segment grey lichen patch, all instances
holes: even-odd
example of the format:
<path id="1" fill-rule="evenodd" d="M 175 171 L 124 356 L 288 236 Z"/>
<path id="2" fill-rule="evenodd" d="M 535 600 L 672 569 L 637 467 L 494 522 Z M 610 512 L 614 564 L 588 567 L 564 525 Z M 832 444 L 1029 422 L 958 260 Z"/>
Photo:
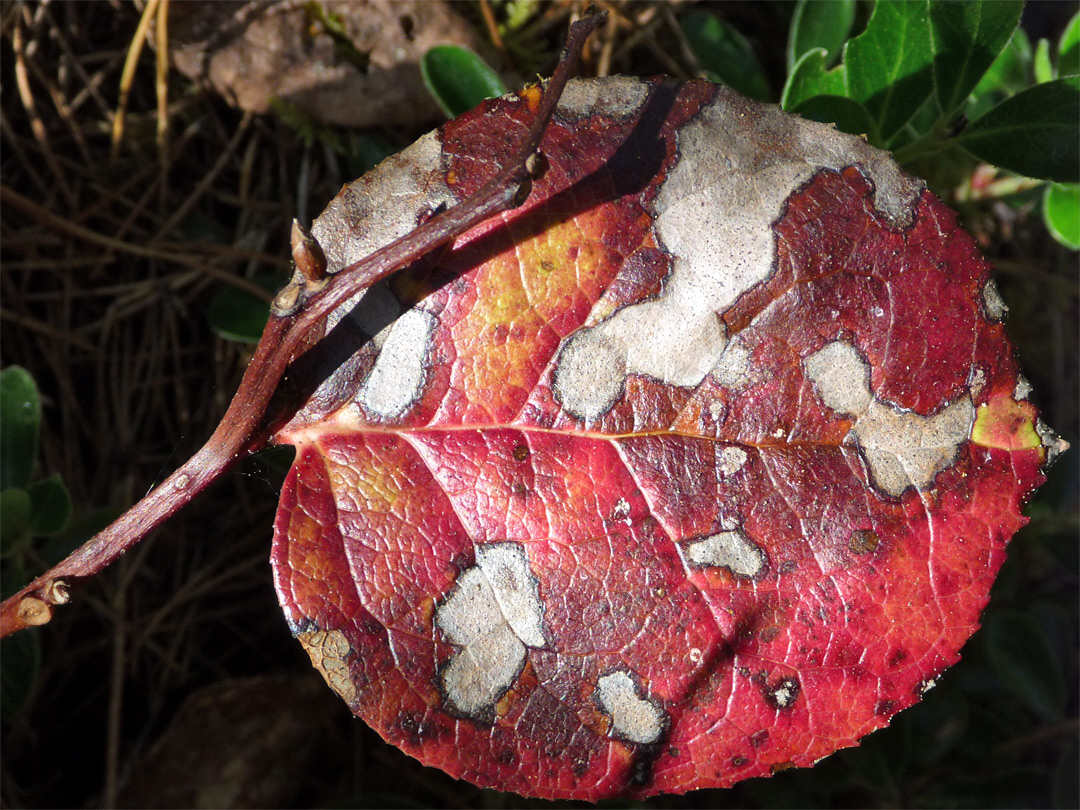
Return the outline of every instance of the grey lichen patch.
<path id="1" fill-rule="evenodd" d="M 652 88 L 650 84 L 638 78 L 622 76 L 615 76 L 602 79 L 579 79 L 568 82 L 558 103 L 557 110 L 559 114 L 579 117 L 601 115 L 619 119 L 629 118 L 638 113 L 647 99 Z"/>
<path id="2" fill-rule="evenodd" d="M 775 254 L 773 225 L 781 216 L 788 198 L 817 171 L 858 165 L 875 183 L 875 205 L 896 224 L 909 224 L 920 183 L 904 176 L 886 154 L 834 129 L 786 115 L 776 107 L 755 104 L 721 87 L 715 99 L 677 133 L 679 160 L 670 170 L 652 204 L 655 237 L 670 257 L 672 268 L 658 297 L 622 308 L 600 323 L 580 329 L 569 340 L 557 361 L 554 384 L 564 410 L 587 421 L 605 413 L 619 397 L 627 374 L 641 374 L 678 387 L 695 387 L 720 364 L 729 338 L 719 316 L 745 292 L 771 276 Z M 740 378 L 737 356 L 728 374 L 734 381 Z"/>
<path id="3" fill-rule="evenodd" d="M 602 676 L 598 679 L 596 697 L 602 709 L 611 716 L 613 735 L 637 744 L 653 744 L 660 740 L 666 725 L 666 716 L 662 709 L 652 700 L 639 694 L 638 686 L 626 671 L 616 671 Z"/>
<path id="4" fill-rule="evenodd" d="M 765 551 L 739 530 L 721 532 L 691 541 L 685 546 L 687 559 L 694 565 L 702 567 L 724 567 L 737 577 L 751 579 L 759 578 L 768 568 L 768 557 Z"/>
<path id="5" fill-rule="evenodd" d="M 733 445 L 729 445 L 722 448 L 717 454 L 717 470 L 721 477 L 727 478 L 733 475 L 743 468 L 747 461 L 748 457 L 746 451 L 739 447 Z"/>
<path id="6" fill-rule="evenodd" d="M 1008 308 L 1000 294 L 994 282 L 990 279 L 983 288 L 982 295 L 985 311 L 992 320 L 999 321 L 1003 320 L 1008 311 Z"/>
<path id="7" fill-rule="evenodd" d="M 311 232 L 326 255 L 328 272 L 335 273 L 412 231 L 422 219 L 441 207 L 455 204 L 456 198 L 446 182 L 447 163 L 438 133 L 434 131 L 423 136 L 410 146 L 385 160 L 360 178 L 345 186 L 312 225 Z"/>
<path id="8" fill-rule="evenodd" d="M 934 415 L 924 416 L 904 410 L 876 399 L 870 389 L 870 369 L 866 361 L 851 344 L 836 340 L 804 359 L 804 367 L 822 402 L 832 410 L 851 416 L 855 421 L 848 438 L 857 442 L 864 454 L 876 486 L 891 495 L 898 496 L 911 485 L 922 490 L 931 486 L 936 475 L 953 463 L 960 445 L 969 439 L 975 417 L 975 409 L 969 395 L 965 394 Z"/>
<path id="9" fill-rule="evenodd" d="M 750 380 L 750 352 L 743 341 L 736 338 L 728 343 L 711 373 L 713 378 L 721 385 L 732 390 L 738 390 L 747 384 Z"/>
<path id="10" fill-rule="evenodd" d="M 1043 466 L 1048 466 L 1054 462 L 1056 458 L 1069 449 L 1070 444 L 1062 438 L 1039 418 L 1036 422 L 1035 430 L 1041 441 L 1046 452 L 1046 459 Z"/>
<path id="11" fill-rule="evenodd" d="M 436 611 L 435 622 L 449 642 L 459 647 L 440 673 L 441 684 L 449 706 L 461 715 L 483 720 L 517 677 L 523 665 L 527 646 L 540 647 L 546 644 L 542 627 L 543 609 L 536 580 L 530 570 L 524 548 L 517 543 L 502 543 L 478 547 L 476 555 L 476 565 L 466 570 L 447 599 Z"/>
<path id="12" fill-rule="evenodd" d="M 794 704 L 801 690 L 799 681 L 794 676 L 782 679 L 771 685 L 767 685 L 762 689 L 765 700 L 773 707 L 781 710 L 791 708 Z"/>
<path id="13" fill-rule="evenodd" d="M 1018 375 L 1017 382 L 1014 389 L 1013 395 L 1013 399 L 1018 402 L 1027 399 L 1031 394 L 1033 389 L 1029 381 L 1022 375 Z"/>
<path id="14" fill-rule="evenodd" d="M 368 413 L 384 418 L 395 418 L 400 416 L 420 398 L 426 378 L 427 359 L 436 323 L 434 316 L 420 309 L 411 309 L 406 311 L 383 332 L 377 336 L 382 343 L 381 350 L 373 367 L 359 388 L 357 399 Z"/>
<path id="15" fill-rule="evenodd" d="M 351 646 L 342 632 L 317 630 L 297 634 L 297 638 L 311 659 L 313 665 L 322 675 L 331 688 L 350 705 L 355 703 L 357 692 L 356 687 L 351 678 L 348 662 L 353 653 Z"/>

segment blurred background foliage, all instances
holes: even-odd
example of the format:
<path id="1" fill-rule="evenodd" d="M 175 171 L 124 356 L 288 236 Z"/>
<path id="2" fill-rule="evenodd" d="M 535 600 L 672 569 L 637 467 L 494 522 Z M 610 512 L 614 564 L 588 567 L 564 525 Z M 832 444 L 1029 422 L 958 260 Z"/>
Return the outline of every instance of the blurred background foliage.
<path id="1" fill-rule="evenodd" d="M 288 222 L 314 218 L 341 186 L 451 114 L 551 69 L 577 3 L 560 0 L 483 0 L 453 4 L 187 3 L 7 3 L 1 6 L 0 213 L 0 427 L 3 452 L 0 553 L 4 594 L 66 553 L 192 453 L 211 432 L 239 381 L 271 293 L 288 273 Z M 287 450 L 255 457 L 92 583 L 48 626 L 2 642 L 0 801 L 5 807 L 89 806 L 540 807 L 552 804 L 475 788 L 420 765 L 382 742 L 325 687 L 280 617 L 266 560 L 278 486 L 290 459 Z M 890 30 L 871 2 L 601 2 L 610 19 L 588 46 L 581 73 L 709 77 L 816 118 L 837 121 L 898 152 L 959 214 L 993 264 L 1010 313 L 1008 326 L 1047 422 L 1077 447 L 1078 324 L 1076 178 L 1055 168 L 1017 166 L 978 122 L 996 106 L 1042 85 L 1024 114 L 1036 123 L 1069 113 L 1079 52 L 1075 2 L 1030 2 L 985 76 L 912 88 L 906 112 L 886 110 L 856 81 L 860 49 Z M 815 766 L 734 787 L 638 803 L 649 807 L 1078 807 L 1078 452 L 1062 456 L 1028 510 L 1032 522 L 1015 538 L 980 631 L 921 704 L 897 716 L 891 727 Z M 236 32 L 255 20 L 266 24 L 247 54 L 285 43 L 324 47 L 355 105 L 306 85 L 303 64 L 275 83 L 247 68 Z M 328 114 L 346 108 L 362 125 Z M 998 5 L 999 28 L 1013 11 Z"/>

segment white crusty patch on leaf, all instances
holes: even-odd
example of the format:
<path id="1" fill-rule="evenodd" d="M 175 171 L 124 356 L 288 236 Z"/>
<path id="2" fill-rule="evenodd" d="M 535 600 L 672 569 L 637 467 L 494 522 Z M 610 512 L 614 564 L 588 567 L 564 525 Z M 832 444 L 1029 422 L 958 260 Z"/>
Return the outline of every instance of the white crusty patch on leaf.
<path id="1" fill-rule="evenodd" d="M 476 564 L 460 575 L 454 590 L 435 613 L 435 623 L 450 643 L 459 648 L 440 672 L 441 684 L 448 703 L 458 713 L 478 719 L 486 715 L 518 675 L 524 662 L 527 647 L 545 646 L 542 624 L 543 611 L 536 580 L 532 573 L 523 547 L 515 542 L 479 546 L 476 553 Z"/>
<path id="2" fill-rule="evenodd" d="M 864 454 L 876 486 L 891 495 L 898 496 L 909 486 L 925 489 L 931 486 L 937 474 L 953 463 L 960 445 L 969 439 L 975 418 L 975 409 L 969 396 L 965 394 L 934 415 L 924 416 L 898 408 L 875 398 L 870 389 L 870 368 L 866 361 L 851 344 L 835 340 L 805 359 L 805 369 L 822 402 L 832 410 L 851 416 L 855 421 L 848 438 L 857 441 Z"/>
<path id="3" fill-rule="evenodd" d="M 434 131 L 425 135 L 404 150 L 387 158 L 372 170 L 344 187 L 314 222 L 311 231 L 326 255 L 328 272 L 335 273 L 414 230 L 417 225 L 440 207 L 455 205 L 456 198 L 446 182 L 447 166 L 438 132 Z"/>
<path id="4" fill-rule="evenodd" d="M 375 337 L 382 342 L 381 350 L 371 370 L 360 386 L 357 399 L 368 413 L 384 418 L 395 418 L 400 416 L 421 397 L 427 372 L 427 359 L 436 323 L 434 316 L 420 309 L 411 309 L 406 311 L 383 332 Z"/>
<path id="5" fill-rule="evenodd" d="M 655 744 L 663 733 L 666 723 L 665 713 L 654 701 L 640 695 L 633 679 L 626 672 L 619 671 L 601 676 L 598 680 L 597 699 L 604 711 L 610 715 L 614 736 L 639 744 Z"/>
<path id="6" fill-rule="evenodd" d="M 752 579 L 760 577 L 766 570 L 768 563 L 767 554 L 761 547 L 752 541 L 742 531 L 732 530 L 693 540 L 686 547 L 686 558 L 694 565 L 702 567 L 724 567 L 737 577 Z"/>
<path id="7" fill-rule="evenodd" d="M 903 175 L 888 155 L 830 127 L 787 115 L 776 107 L 748 101 L 721 87 L 715 100 L 677 133 L 679 161 L 671 168 L 653 203 L 654 232 L 673 266 L 658 297 L 625 307 L 600 323 L 580 329 L 567 340 L 557 360 L 554 385 L 564 410 L 586 421 L 602 416 L 620 398 L 627 375 L 641 374 L 678 387 L 695 387 L 718 365 L 729 339 L 720 317 L 744 292 L 767 280 L 773 271 L 775 239 L 772 227 L 781 216 L 788 198 L 821 169 L 839 170 L 855 164 L 875 182 L 875 204 L 881 213 L 898 225 L 909 223 L 921 184 Z"/>
<path id="8" fill-rule="evenodd" d="M 638 113 L 652 89 L 651 85 L 637 78 L 620 76 L 614 76 L 601 79 L 580 79 L 570 81 L 566 86 L 557 106 L 558 113 L 573 116 L 585 116 L 602 115 L 614 118 L 628 118 Z"/>

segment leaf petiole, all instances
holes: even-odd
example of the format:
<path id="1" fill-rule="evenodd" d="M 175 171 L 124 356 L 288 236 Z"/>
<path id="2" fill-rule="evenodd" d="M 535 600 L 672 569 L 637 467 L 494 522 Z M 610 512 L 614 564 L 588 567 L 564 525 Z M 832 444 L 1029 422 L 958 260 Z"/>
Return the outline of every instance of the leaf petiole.
<path id="1" fill-rule="evenodd" d="M 530 159 L 536 153 L 558 101 L 589 35 L 604 21 L 607 12 L 591 9 L 570 27 L 567 42 L 526 135 L 510 161 L 488 183 L 460 203 L 436 215 L 401 238 L 330 277 L 320 277 L 325 267 L 301 230 L 293 229 L 294 258 L 299 257 L 297 273 L 275 300 L 275 306 L 233 400 L 212 436 L 196 454 L 108 527 L 0 605 L 0 637 L 50 621 L 54 606 L 68 602 L 71 583 L 97 574 L 178 511 L 240 459 L 264 447 L 281 419 L 268 411 L 273 397 L 290 364 L 308 350 L 303 345 L 330 312 L 359 292 L 426 255 L 494 215 L 522 205 L 528 196 L 537 161 Z"/>

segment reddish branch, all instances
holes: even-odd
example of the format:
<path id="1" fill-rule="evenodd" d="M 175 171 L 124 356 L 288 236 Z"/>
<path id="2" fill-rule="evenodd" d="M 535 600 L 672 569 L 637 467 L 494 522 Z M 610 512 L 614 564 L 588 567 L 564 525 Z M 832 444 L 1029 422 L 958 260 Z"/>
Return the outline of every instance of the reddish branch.
<path id="1" fill-rule="evenodd" d="M 325 274 L 325 261 L 316 243 L 297 226 L 293 231 L 293 255 L 297 268 L 289 285 L 277 295 L 266 326 L 238 390 L 214 434 L 194 456 L 113 523 L 64 560 L 4 602 L 0 608 L 0 637 L 50 621 L 54 607 L 69 600 L 69 584 L 100 572 L 205 489 L 238 460 L 266 446 L 274 430 L 266 415 L 273 395 L 298 350 L 331 311 L 362 290 L 415 261 L 492 216 L 522 204 L 528 196 L 537 162 L 533 157 L 587 37 L 603 21 L 604 13 L 591 12 L 570 26 L 568 41 L 526 136 L 509 163 L 481 189 L 457 205 L 437 215 L 403 237 L 330 277 Z"/>

